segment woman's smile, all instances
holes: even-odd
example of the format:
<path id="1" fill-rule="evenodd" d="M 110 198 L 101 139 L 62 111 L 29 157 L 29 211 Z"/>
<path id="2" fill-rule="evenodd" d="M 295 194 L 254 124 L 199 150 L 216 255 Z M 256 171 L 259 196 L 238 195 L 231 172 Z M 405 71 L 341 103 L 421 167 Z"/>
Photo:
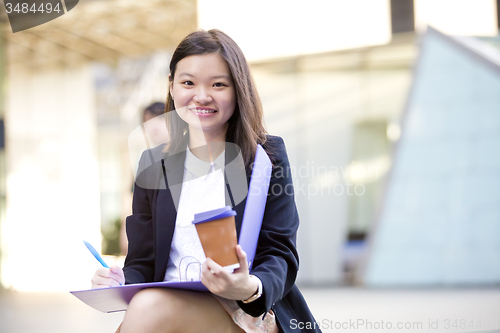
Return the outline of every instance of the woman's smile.
<path id="1" fill-rule="evenodd" d="M 214 115 L 217 111 L 217 110 L 209 108 L 201 108 L 193 107 L 195 108 L 190 108 L 190 111 L 193 112 L 199 116 L 204 116 L 202 117 Z"/>

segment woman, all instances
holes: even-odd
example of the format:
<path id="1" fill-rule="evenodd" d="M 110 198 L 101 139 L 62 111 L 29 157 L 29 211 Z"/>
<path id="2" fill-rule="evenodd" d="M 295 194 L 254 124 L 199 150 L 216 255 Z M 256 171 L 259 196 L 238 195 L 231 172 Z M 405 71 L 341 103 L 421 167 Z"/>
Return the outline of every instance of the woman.
<path id="1" fill-rule="evenodd" d="M 166 104 L 167 112 L 167 125 L 170 142 L 147 151 L 142 156 L 137 175 L 133 203 L 133 214 L 127 218 L 128 253 L 123 271 L 118 267 L 99 269 L 92 280 L 94 288 L 129 283 L 180 280 L 183 274 L 182 259 L 189 258 L 201 263 L 199 279 L 213 294 L 161 289 L 146 289 L 135 295 L 130 303 L 121 327 L 121 332 L 289 332 L 300 323 L 316 327 L 314 319 L 295 284 L 298 267 L 298 255 L 296 249 L 296 234 L 299 222 L 293 195 L 293 188 L 285 146 L 281 138 L 267 135 L 262 122 L 263 116 L 261 104 L 246 61 L 241 51 L 234 41 L 220 30 L 194 32 L 186 37 L 175 50 L 171 61 L 169 78 L 170 86 Z M 252 271 L 248 270 L 246 255 L 238 245 L 236 250 L 241 267 L 230 273 L 209 258 L 204 258 L 196 233 L 190 223 L 196 213 L 230 204 L 236 212 L 236 227 L 239 235 L 246 200 L 237 198 L 241 185 L 228 184 L 228 174 L 242 174 L 248 184 L 257 144 L 261 144 L 271 158 L 273 167 L 268 197 Z M 185 275 L 194 274 L 186 268 Z"/>

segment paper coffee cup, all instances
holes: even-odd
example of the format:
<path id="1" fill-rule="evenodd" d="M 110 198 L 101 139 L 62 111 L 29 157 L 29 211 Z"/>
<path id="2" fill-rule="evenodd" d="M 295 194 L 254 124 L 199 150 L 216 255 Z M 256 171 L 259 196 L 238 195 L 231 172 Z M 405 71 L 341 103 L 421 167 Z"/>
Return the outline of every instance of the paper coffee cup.
<path id="1" fill-rule="evenodd" d="M 206 257 L 210 257 L 214 261 L 228 270 L 232 270 L 239 267 L 239 261 L 236 253 L 237 237 L 234 215 L 220 218 L 207 221 L 203 221 L 195 223 L 196 229 Z"/>

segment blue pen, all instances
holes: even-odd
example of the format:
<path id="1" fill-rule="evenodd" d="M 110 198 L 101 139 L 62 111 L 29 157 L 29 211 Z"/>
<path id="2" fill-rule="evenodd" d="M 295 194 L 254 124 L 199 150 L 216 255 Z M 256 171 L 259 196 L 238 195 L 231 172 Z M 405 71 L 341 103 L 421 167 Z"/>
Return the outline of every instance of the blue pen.
<path id="1" fill-rule="evenodd" d="M 93 255 L 101 264 L 102 266 L 106 268 L 110 268 L 104 261 L 100 255 L 91 244 L 84 240 L 83 242 L 88 249 Z M 123 283 L 120 283 L 120 287 L 122 284 Z"/>
<path id="2" fill-rule="evenodd" d="M 99 254 L 91 244 L 84 240 L 85 241 L 83 241 L 85 245 L 88 249 L 93 255 L 101 264 L 103 267 L 108 268 L 110 267 L 107 265 Z"/>

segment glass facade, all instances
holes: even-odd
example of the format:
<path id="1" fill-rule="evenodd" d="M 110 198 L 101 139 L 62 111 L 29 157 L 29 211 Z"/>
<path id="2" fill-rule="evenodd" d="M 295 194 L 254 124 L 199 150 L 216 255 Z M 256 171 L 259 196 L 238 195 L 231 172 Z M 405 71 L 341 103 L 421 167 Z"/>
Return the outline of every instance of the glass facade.
<path id="1" fill-rule="evenodd" d="M 475 40 L 450 38 L 431 29 L 426 36 L 416 68 L 414 81 L 402 126 L 402 136 L 397 148 L 380 219 L 375 229 L 365 279 L 366 284 L 371 286 L 398 285 L 494 284 L 500 282 L 500 160 L 500 52 Z"/>

